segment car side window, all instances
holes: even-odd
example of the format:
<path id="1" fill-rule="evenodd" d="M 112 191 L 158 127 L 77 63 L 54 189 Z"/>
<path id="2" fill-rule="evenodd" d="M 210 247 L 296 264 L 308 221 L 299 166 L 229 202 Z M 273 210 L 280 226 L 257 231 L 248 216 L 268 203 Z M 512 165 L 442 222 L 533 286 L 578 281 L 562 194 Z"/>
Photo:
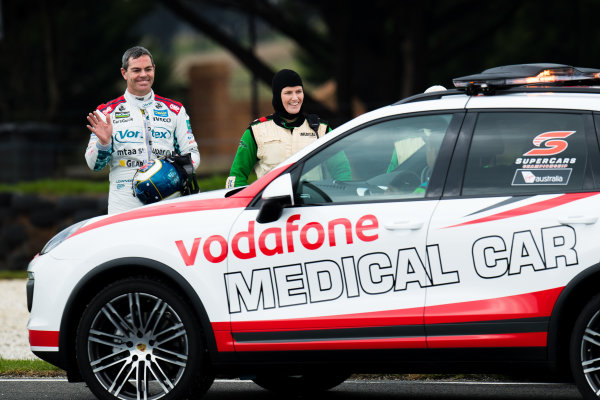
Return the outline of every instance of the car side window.
<path id="1" fill-rule="evenodd" d="M 462 195 L 507 195 L 564 191 L 574 191 L 582 189 L 587 155 L 583 117 L 579 114 L 571 113 L 525 112 L 492 112 L 479 114 L 473 135 L 466 167 L 462 191 Z"/>
<path id="2" fill-rule="evenodd" d="M 296 191 L 297 204 L 314 204 L 338 202 L 361 202 L 377 200 L 421 198 L 425 196 L 429 179 L 444 135 L 452 118 L 452 114 L 416 116 L 383 121 L 361 128 L 330 144 L 304 162 Z M 341 180 L 336 178 L 335 170 L 344 169 L 344 163 L 351 169 L 351 179 Z"/>

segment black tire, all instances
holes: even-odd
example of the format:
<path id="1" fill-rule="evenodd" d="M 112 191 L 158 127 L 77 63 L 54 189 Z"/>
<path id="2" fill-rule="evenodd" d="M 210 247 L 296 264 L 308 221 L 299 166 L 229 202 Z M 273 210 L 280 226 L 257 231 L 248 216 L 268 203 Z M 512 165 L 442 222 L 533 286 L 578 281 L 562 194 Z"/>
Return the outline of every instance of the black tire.
<path id="1" fill-rule="evenodd" d="M 347 373 L 328 373 L 324 372 L 320 373 L 315 372 L 301 375 L 293 375 L 273 373 L 257 375 L 253 380 L 256 384 L 267 390 L 283 394 L 293 395 L 312 394 L 322 392 L 333 388 L 344 382 L 351 375 Z"/>
<path id="2" fill-rule="evenodd" d="M 214 379 L 209 367 L 201 330 L 197 319 L 183 299 L 166 285 L 152 279 L 139 277 L 124 279 L 108 286 L 95 296 L 85 309 L 77 330 L 76 343 L 76 355 L 81 374 L 91 390 L 99 399 L 110 400 L 118 399 L 130 400 L 139 398 L 169 400 L 186 398 L 192 394 L 198 399 L 208 390 Z"/>
<path id="3" fill-rule="evenodd" d="M 575 323 L 570 343 L 569 355 L 571 368 L 575 382 L 584 399 L 600 399 L 600 396 L 596 393 L 600 393 L 600 295 L 597 295 L 589 301 L 580 313 Z"/>

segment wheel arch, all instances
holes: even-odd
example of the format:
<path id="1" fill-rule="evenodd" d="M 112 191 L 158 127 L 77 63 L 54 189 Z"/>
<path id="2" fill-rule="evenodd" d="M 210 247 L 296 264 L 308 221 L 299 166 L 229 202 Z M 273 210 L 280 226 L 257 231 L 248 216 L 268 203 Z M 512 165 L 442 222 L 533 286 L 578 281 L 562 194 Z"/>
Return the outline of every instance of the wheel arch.
<path id="1" fill-rule="evenodd" d="M 548 332 L 548 357 L 550 362 L 560 372 L 566 374 L 566 376 L 571 377 L 568 355 L 569 347 L 569 342 L 574 323 L 578 316 L 580 311 L 593 296 L 600 293 L 600 288 L 597 286 L 600 281 L 600 263 L 585 269 L 571 280 L 563 290 L 557 299 L 550 318 Z"/>
<path id="2" fill-rule="evenodd" d="M 192 305 L 192 311 L 198 318 L 204 333 L 205 345 L 209 352 L 209 357 L 213 358 L 217 350 L 214 334 L 207 314 L 201 300 L 189 282 L 172 268 L 155 260 L 136 257 L 127 257 L 109 261 L 99 265 L 86 274 L 78 283 L 71 293 L 67 301 L 61 322 L 59 337 L 59 347 L 64 367 L 68 375 L 69 381 L 82 381 L 76 359 L 75 342 L 77 327 L 84 309 L 94 296 L 103 288 L 114 281 L 130 277 L 141 276 L 158 279 L 170 286 Z"/>

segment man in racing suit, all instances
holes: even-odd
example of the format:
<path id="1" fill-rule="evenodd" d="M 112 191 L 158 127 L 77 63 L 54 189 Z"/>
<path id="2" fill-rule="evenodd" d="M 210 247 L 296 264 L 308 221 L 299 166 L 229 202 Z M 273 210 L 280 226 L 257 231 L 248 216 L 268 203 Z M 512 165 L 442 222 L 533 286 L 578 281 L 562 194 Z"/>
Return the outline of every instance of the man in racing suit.
<path id="1" fill-rule="evenodd" d="M 127 50 L 123 56 L 121 72 L 123 77 L 127 82 L 127 89 L 123 95 L 100 106 L 87 117 L 89 124 L 87 128 L 92 132 L 85 154 L 86 161 L 90 169 L 99 171 L 109 164 L 110 168 L 109 178 L 110 184 L 107 213 L 111 214 L 128 210 L 143 205 L 132 193 L 132 180 L 137 169 L 152 159 L 166 156 L 190 154 L 194 170 L 199 166 L 200 157 L 187 113 L 181 103 L 156 95 L 151 88 L 154 78 L 155 66 L 150 52 L 143 47 L 137 46 Z"/>

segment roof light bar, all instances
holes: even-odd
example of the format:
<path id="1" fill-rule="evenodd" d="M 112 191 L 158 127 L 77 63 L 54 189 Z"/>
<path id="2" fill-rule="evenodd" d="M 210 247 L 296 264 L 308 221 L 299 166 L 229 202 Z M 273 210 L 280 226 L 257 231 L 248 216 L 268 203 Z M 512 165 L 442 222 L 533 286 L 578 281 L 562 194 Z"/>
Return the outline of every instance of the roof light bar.
<path id="1" fill-rule="evenodd" d="M 493 68 L 486 70 L 479 74 L 466 76 L 454 79 L 453 82 L 457 89 L 464 90 L 472 94 L 480 92 L 484 93 L 488 93 L 492 91 L 496 88 L 505 88 L 513 86 L 530 85 L 563 85 L 570 84 L 575 85 L 580 84 L 590 85 L 594 83 L 600 83 L 600 70 L 588 68 L 578 68 L 561 64 L 520 64 Z"/>

